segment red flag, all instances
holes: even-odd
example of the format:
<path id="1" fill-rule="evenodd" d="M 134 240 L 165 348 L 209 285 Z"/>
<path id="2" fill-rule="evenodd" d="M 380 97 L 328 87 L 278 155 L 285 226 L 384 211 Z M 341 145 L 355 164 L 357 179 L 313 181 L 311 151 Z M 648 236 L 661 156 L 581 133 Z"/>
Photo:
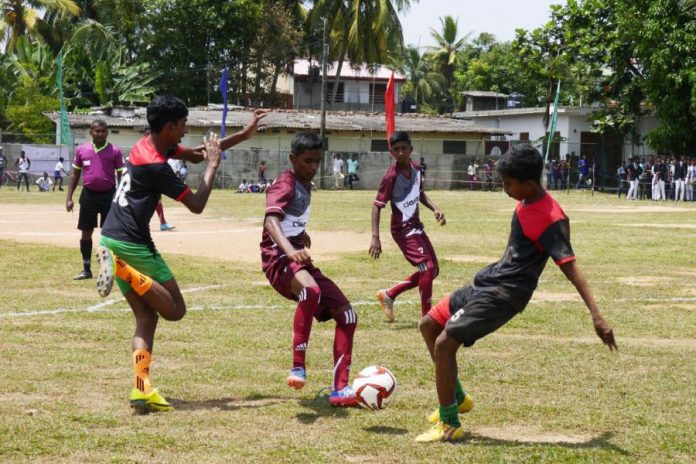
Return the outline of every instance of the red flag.
<path id="1" fill-rule="evenodd" d="M 386 88 L 385 95 L 385 108 L 386 128 L 387 142 L 395 130 L 395 113 L 394 104 L 395 100 L 394 79 L 394 72 L 392 71 L 391 75 Z"/>

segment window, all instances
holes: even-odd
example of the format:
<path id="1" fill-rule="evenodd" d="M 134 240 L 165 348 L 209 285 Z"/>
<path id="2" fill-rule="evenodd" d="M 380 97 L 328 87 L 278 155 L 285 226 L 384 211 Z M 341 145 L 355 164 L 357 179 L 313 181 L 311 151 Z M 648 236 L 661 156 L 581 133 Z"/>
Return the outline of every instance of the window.
<path id="1" fill-rule="evenodd" d="M 442 154 L 464 154 L 467 152 L 466 148 L 466 141 L 452 141 L 444 140 L 443 145 Z"/>
<path id="2" fill-rule="evenodd" d="M 370 151 L 373 152 L 389 152 L 389 150 L 387 140 L 376 139 L 372 139 L 371 142 Z"/>
<path id="3" fill-rule="evenodd" d="M 336 95 L 335 102 L 340 103 L 344 103 L 344 83 L 339 81 L 338 89 Z M 327 85 L 326 100 L 329 104 L 333 93 L 333 83 L 330 83 L 330 85 Z"/>
<path id="4" fill-rule="evenodd" d="M 529 141 L 529 133 L 527 132 L 521 132 L 519 136 L 519 140 L 522 141 Z"/>
<path id="5" fill-rule="evenodd" d="M 387 84 L 383 83 L 370 83 L 370 99 L 369 103 L 381 104 L 385 103 L 384 94 L 385 96 L 386 88 Z"/>

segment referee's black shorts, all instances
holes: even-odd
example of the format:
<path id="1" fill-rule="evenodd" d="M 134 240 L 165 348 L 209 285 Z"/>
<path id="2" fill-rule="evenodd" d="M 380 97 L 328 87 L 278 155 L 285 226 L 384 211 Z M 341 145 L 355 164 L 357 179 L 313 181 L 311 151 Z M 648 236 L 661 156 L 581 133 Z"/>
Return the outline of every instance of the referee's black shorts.
<path id="1" fill-rule="evenodd" d="M 99 227 L 103 226 L 106 217 L 109 211 L 115 192 L 115 188 L 105 192 L 95 192 L 83 187 L 79 200 L 80 208 L 78 223 L 78 230 L 90 230 L 97 227 L 97 216 L 100 215 Z"/>
<path id="2" fill-rule="evenodd" d="M 504 325 L 518 313 L 510 304 L 499 297 L 488 292 L 478 291 L 468 285 L 454 292 L 450 297 L 450 310 L 451 316 L 445 326 L 446 334 L 466 346 L 471 346 L 479 339 L 493 332 Z"/>

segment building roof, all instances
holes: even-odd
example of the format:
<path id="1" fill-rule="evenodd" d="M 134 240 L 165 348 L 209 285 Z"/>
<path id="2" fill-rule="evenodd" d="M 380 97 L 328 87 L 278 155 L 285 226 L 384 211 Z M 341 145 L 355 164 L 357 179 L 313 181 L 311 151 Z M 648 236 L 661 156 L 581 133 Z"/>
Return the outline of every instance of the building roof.
<path id="1" fill-rule="evenodd" d="M 353 68 L 348 61 L 344 61 L 341 71 L 341 79 L 346 80 L 369 80 L 388 81 L 393 70 L 381 65 L 377 65 L 372 69 L 374 73 L 371 70 L 365 63 L 358 68 Z M 309 76 L 310 61 L 305 59 L 295 59 L 292 76 Z M 334 78 L 336 74 L 339 62 L 335 61 L 328 64 L 327 75 L 328 78 Z M 402 82 L 406 80 L 405 76 L 401 75 L 398 71 L 394 70 L 394 80 L 397 82 Z M 312 66 L 321 67 L 321 63 L 317 62 L 312 62 Z"/>
<path id="2" fill-rule="evenodd" d="M 509 116 L 534 115 L 544 115 L 547 107 L 537 107 L 517 108 L 494 110 L 463 112 L 457 112 L 452 114 L 453 118 L 462 119 Z M 559 106 L 557 113 L 576 116 L 586 116 L 597 110 L 598 108 L 593 107 Z M 552 105 L 549 112 L 554 110 Z"/>
<path id="3" fill-rule="evenodd" d="M 412 132 L 457 133 L 496 135 L 505 135 L 511 132 L 495 128 L 476 126 L 469 121 L 445 116 L 430 116 L 410 113 L 395 115 L 396 129 Z M 386 132 L 384 113 L 355 112 L 326 112 L 326 131 L 369 131 Z M 262 121 L 267 129 L 319 130 L 321 115 L 319 111 L 274 110 Z M 110 127 L 132 128 L 138 130 L 147 126 L 144 109 L 139 108 L 135 110 L 131 117 L 116 117 L 99 114 L 82 114 L 68 113 L 71 128 L 88 128 L 94 119 L 103 119 Z M 222 112 L 219 108 L 194 107 L 189 109 L 188 123 L 189 127 L 217 128 L 221 126 Z M 242 128 L 250 121 L 250 111 L 230 111 L 227 116 L 226 128 Z M 58 111 L 44 114 L 57 124 L 59 120 Z"/>
<path id="4" fill-rule="evenodd" d="M 495 98 L 493 97 L 502 98 L 507 98 L 509 95 L 496 92 L 488 91 L 462 91 L 462 95 L 466 96 L 477 97 L 486 97 Z"/>

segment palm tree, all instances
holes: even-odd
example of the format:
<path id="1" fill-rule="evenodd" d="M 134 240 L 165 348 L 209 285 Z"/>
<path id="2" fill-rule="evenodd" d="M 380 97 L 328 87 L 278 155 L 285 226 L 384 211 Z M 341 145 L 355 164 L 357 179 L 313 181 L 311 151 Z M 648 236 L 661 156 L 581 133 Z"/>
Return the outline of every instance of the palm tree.
<path id="1" fill-rule="evenodd" d="M 72 0 L 28 0 L 24 1 L 16 0 L 0 0 L 0 10 L 2 13 L 0 20 L 0 38 L 5 39 L 6 41 L 5 53 L 14 53 L 16 50 L 17 38 L 38 32 L 42 25 L 45 25 L 45 21 L 40 18 L 39 12 L 42 10 L 55 13 L 61 16 L 65 16 L 69 15 L 76 16 L 80 13 L 80 9 L 76 3 Z"/>
<path id="2" fill-rule="evenodd" d="M 404 93 L 412 92 L 415 100 L 420 108 L 420 104 L 424 102 L 428 102 L 434 97 L 443 93 L 446 83 L 444 77 L 438 72 L 433 71 L 431 63 L 422 55 L 416 47 L 409 46 L 405 50 L 401 62 L 398 66 L 398 70 L 407 77 L 407 85 Z"/>
<path id="3" fill-rule="evenodd" d="M 330 48 L 329 59 L 338 61 L 338 65 L 332 91 L 331 104 L 335 101 L 343 63 L 346 57 L 352 66 L 359 66 L 365 63 L 372 64 L 384 64 L 391 60 L 391 54 L 400 52 L 403 46 L 403 36 L 398 12 L 406 10 L 413 0 L 316 0 L 310 15 L 310 23 L 317 27 L 321 26 L 325 17 L 330 33 Z"/>
<path id="4" fill-rule="evenodd" d="M 430 47 L 430 53 L 434 60 L 436 68 L 443 74 L 449 87 L 452 83 L 454 70 L 456 65 L 458 53 L 462 50 L 470 34 L 470 32 L 463 37 L 458 39 L 458 18 L 455 19 L 450 16 L 446 16 L 440 19 L 442 29 L 440 33 L 431 27 L 431 35 L 437 42 L 437 47 Z"/>

